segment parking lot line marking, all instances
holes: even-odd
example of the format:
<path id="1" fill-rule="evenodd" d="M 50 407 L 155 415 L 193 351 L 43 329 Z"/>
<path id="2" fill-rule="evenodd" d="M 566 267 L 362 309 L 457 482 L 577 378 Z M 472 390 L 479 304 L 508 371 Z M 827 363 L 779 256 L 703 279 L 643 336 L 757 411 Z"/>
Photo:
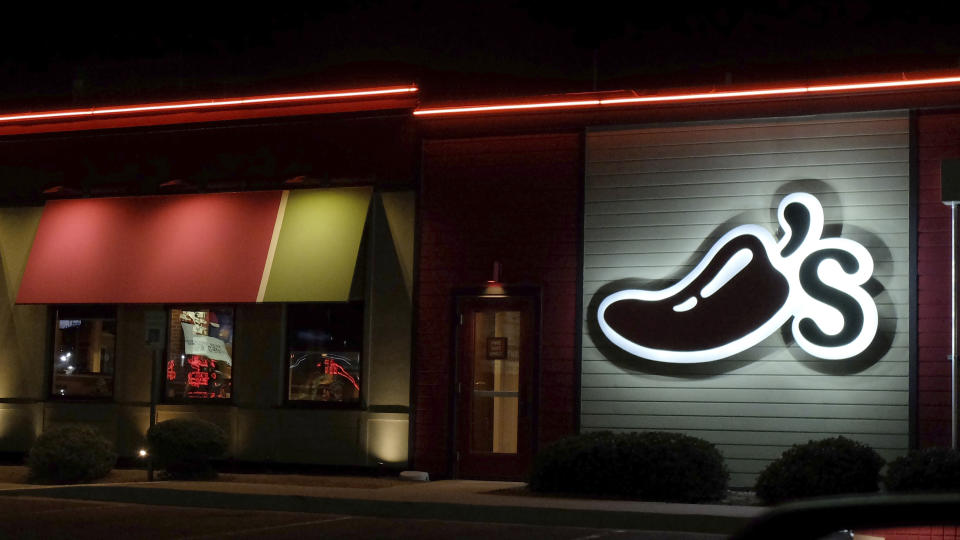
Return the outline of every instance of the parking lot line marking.
<path id="1" fill-rule="evenodd" d="M 234 531 L 200 535 L 196 536 L 185 537 L 181 540 L 198 540 L 206 538 L 222 538 L 226 537 L 252 533 L 256 533 L 308 525 L 313 525 L 323 523 L 328 523 L 353 519 L 353 516 L 343 516 L 334 518 L 292 523 L 248 529 Z"/>

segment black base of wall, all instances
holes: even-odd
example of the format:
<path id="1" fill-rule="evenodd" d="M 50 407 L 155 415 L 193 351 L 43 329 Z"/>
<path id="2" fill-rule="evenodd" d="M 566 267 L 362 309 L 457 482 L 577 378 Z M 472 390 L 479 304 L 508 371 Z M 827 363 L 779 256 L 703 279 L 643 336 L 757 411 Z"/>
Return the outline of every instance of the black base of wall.
<path id="1" fill-rule="evenodd" d="M 0 452 L 0 465 L 21 465 L 25 464 L 26 453 L 17 452 Z"/>

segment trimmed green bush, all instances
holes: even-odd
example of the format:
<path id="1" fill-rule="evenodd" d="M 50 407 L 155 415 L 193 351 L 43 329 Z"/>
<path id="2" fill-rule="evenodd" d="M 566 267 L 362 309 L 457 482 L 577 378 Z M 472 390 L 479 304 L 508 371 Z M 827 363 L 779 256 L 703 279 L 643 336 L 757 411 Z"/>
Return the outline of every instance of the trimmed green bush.
<path id="1" fill-rule="evenodd" d="M 906 456 L 899 457 L 890 463 L 885 479 L 885 484 L 888 491 L 895 492 L 902 492 L 960 490 L 960 451 L 947 448 L 929 448 L 911 452 Z"/>
<path id="2" fill-rule="evenodd" d="M 164 471 L 167 478 L 176 479 L 209 479 L 216 478 L 217 474 L 210 461 L 224 455 L 228 444 L 225 432 L 219 427 L 207 421 L 190 418 L 178 418 L 157 423 L 147 431 L 147 438 L 151 461 L 155 467 Z"/>
<path id="3" fill-rule="evenodd" d="M 52 483 L 61 484 L 87 482 L 99 479 L 107 475 L 115 466 L 117 457 L 110 442 L 98 434 L 94 429 L 84 426 L 62 426 L 45 431 L 35 442 L 29 452 L 27 459 L 30 481 L 42 483 Z"/>
<path id="4" fill-rule="evenodd" d="M 867 493 L 879 491 L 879 472 L 885 461 L 878 453 L 865 444 L 840 436 L 814 441 L 794 446 L 765 468 L 758 478 L 755 489 L 758 497 L 769 505 L 793 499 L 853 493 Z"/>
<path id="5" fill-rule="evenodd" d="M 726 492 L 729 475 L 721 454 L 712 444 L 701 439 L 681 434 L 661 432 L 617 433 L 604 431 L 587 433 L 566 438 L 543 449 L 535 458 L 529 484 L 533 491 L 611 496 L 670 502 L 707 502 L 722 499 Z"/>

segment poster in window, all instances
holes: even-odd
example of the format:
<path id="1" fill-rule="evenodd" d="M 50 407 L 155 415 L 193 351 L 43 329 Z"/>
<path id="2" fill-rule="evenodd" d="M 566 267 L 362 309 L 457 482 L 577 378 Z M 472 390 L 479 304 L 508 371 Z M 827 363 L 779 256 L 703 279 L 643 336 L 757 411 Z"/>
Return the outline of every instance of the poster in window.
<path id="1" fill-rule="evenodd" d="M 166 368 L 166 397 L 170 399 L 227 399 L 231 398 L 232 380 L 233 310 L 229 308 L 202 310 L 171 310 L 169 351 Z"/>
<path id="2" fill-rule="evenodd" d="M 487 355 L 489 359 L 507 359 L 507 337 L 487 337 Z"/>

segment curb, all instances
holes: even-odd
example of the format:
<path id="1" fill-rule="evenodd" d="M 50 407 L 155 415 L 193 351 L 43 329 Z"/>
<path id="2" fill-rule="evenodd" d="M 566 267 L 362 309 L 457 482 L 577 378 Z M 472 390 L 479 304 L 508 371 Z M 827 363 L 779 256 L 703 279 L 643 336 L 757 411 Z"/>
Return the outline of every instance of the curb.
<path id="1" fill-rule="evenodd" d="M 332 498 L 295 495 L 272 495 L 117 486 L 76 486 L 5 490 L 1 495 L 75 499 L 169 506 L 189 506 L 210 508 L 341 514 L 359 516 L 412 519 L 434 519 L 460 521 L 559 526 L 725 534 L 729 535 L 743 528 L 752 519 L 745 517 L 695 514 L 682 514 L 540 507 L 503 506 L 414 501 L 389 501 L 343 498 Z"/>

